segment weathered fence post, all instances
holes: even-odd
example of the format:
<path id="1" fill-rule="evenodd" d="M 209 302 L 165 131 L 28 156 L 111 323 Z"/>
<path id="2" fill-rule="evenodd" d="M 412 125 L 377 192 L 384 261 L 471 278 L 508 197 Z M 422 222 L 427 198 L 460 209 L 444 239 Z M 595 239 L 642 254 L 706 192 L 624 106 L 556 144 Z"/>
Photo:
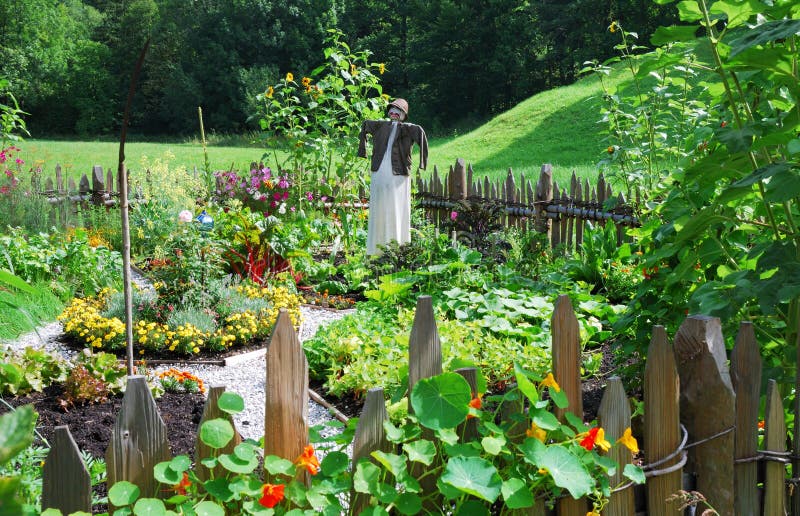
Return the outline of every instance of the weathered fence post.
<path id="1" fill-rule="evenodd" d="M 553 191 L 552 168 L 551 164 L 544 164 L 541 168 L 540 175 L 537 182 L 533 200 L 535 204 L 535 220 L 534 227 L 537 232 L 547 233 L 549 229 L 549 225 L 546 208 L 547 203 L 551 202 L 553 198 Z"/>
<path id="2" fill-rule="evenodd" d="M 431 296 L 420 296 L 417 301 L 415 314 L 409 338 L 409 366 L 408 381 L 410 394 L 417 381 L 442 374 L 442 359 L 441 346 L 433 310 L 432 300 Z M 436 479 L 431 476 L 427 476 L 420 481 L 423 494 L 437 493 Z M 423 464 L 414 462 L 410 468 L 412 476 L 419 478 L 426 468 Z M 429 511 L 438 509 L 439 500 L 434 497 L 426 507 Z M 433 441 L 433 431 L 428 429 L 423 429 L 423 437 Z M 413 408 L 409 402 L 409 413 L 413 413 Z"/>
<path id="3" fill-rule="evenodd" d="M 765 469 L 763 516 L 784 516 L 786 512 L 786 502 L 785 479 L 786 467 L 780 460 L 785 458 L 787 434 L 783 407 L 780 392 L 774 379 L 769 379 L 767 387 L 765 418 L 765 428 L 764 451 L 768 454 Z M 768 460 L 774 458 L 778 460 Z"/>
<path id="4" fill-rule="evenodd" d="M 553 376 L 567 397 L 568 403 L 567 409 L 555 408 L 555 415 L 564 422 L 564 415 L 568 410 L 582 419 L 583 415 L 582 395 L 580 377 L 580 357 L 581 349 L 578 322 L 568 295 L 560 295 L 557 299 L 551 321 Z M 586 516 L 587 503 L 585 499 L 577 500 L 567 497 L 560 500 L 557 505 L 558 516 Z"/>
<path id="5" fill-rule="evenodd" d="M 67 426 L 56 426 L 51 442 L 51 447 L 43 467 L 42 492 L 42 510 L 50 508 L 58 509 L 64 514 L 69 514 L 80 511 L 92 513 L 91 479 L 78 448 Z"/>
<path id="6" fill-rule="evenodd" d="M 644 448 L 648 463 L 653 465 L 647 483 L 647 506 L 649 516 L 671 516 L 675 514 L 675 506 L 667 505 L 666 498 L 682 489 L 682 474 L 681 465 L 686 461 L 686 452 L 680 452 L 681 435 L 679 419 L 679 406 L 680 380 L 677 371 L 674 352 L 668 342 L 664 326 L 654 326 L 651 340 L 647 353 L 644 382 Z"/>
<path id="7" fill-rule="evenodd" d="M 144 376 L 134 375 L 128 377 L 125 393 L 112 433 L 111 439 L 106 452 L 107 476 L 107 484 L 109 488 L 119 481 L 126 480 L 135 484 L 141 489 L 142 497 L 169 496 L 170 492 L 158 491 L 159 483 L 155 480 L 153 469 L 155 464 L 172 459 L 167 438 L 166 427 L 159 413 Z"/>
<path id="8" fill-rule="evenodd" d="M 457 433 L 464 442 L 474 439 L 478 436 L 477 419 L 468 419 L 456 429 Z M 473 399 L 478 396 L 477 387 L 477 369 L 473 367 L 456 369 L 456 372 L 466 380 L 470 387 Z"/>
<path id="9" fill-rule="evenodd" d="M 281 308 L 266 350 L 265 419 L 264 455 L 274 455 L 292 461 L 299 457 L 308 443 L 308 388 L 309 376 L 307 360 L 287 310 Z M 305 479 L 307 483 L 311 479 L 306 472 Z"/>
<path id="10" fill-rule="evenodd" d="M 200 422 L 198 426 L 198 437 L 196 440 L 194 461 L 196 465 L 195 471 L 198 477 L 202 482 L 211 478 L 211 471 L 204 465 L 200 462 L 204 458 L 211 457 L 223 453 L 233 453 L 234 448 L 243 441 L 241 436 L 235 426 L 232 416 L 219 408 L 218 403 L 221 394 L 225 392 L 226 387 L 222 385 L 212 385 L 209 389 Z M 204 422 L 218 418 L 227 419 L 234 428 L 234 438 L 224 447 L 217 452 L 212 448 L 205 444 L 199 437 L 201 428 Z M 218 477 L 224 474 L 226 470 L 223 466 L 219 465 L 213 469 L 214 477 Z"/>
<path id="11" fill-rule="evenodd" d="M 374 388 L 369 390 L 357 425 L 353 442 L 353 457 L 352 462 L 354 474 L 358 462 L 363 458 L 370 458 L 371 453 L 378 450 L 388 452 L 392 449 L 391 443 L 386 438 L 383 424 L 388 418 L 384 397 L 384 392 L 382 388 Z M 370 494 L 357 493 L 353 490 L 351 494 L 351 500 L 349 514 L 358 514 L 369 505 Z"/>
<path id="12" fill-rule="evenodd" d="M 760 506 L 758 492 L 758 465 L 755 461 L 758 445 L 758 424 L 762 363 L 752 324 L 744 321 L 740 326 L 735 345 L 731 355 L 731 381 L 736 394 L 735 443 L 735 458 L 745 462 L 737 462 L 734 467 L 735 487 L 735 514 L 758 514 Z"/>
<path id="13" fill-rule="evenodd" d="M 696 490 L 703 494 L 720 514 L 734 514 L 734 480 L 733 463 L 734 451 L 735 397 L 727 365 L 726 350 L 719 319 L 707 316 L 698 315 L 687 318 L 680 327 L 675 337 L 675 352 L 681 383 L 681 418 L 688 430 L 690 442 L 696 444 L 690 451 L 691 469 L 696 475 Z"/>
<path id="14" fill-rule="evenodd" d="M 455 202 L 463 200 L 467 198 L 468 185 L 466 172 L 465 161 L 463 158 L 458 158 L 454 167 L 447 178 L 448 200 Z"/>
<path id="15" fill-rule="evenodd" d="M 616 376 L 610 378 L 604 392 L 599 409 L 598 418 L 600 424 L 605 431 L 609 441 L 613 442 L 622 437 L 626 429 L 630 429 L 631 412 L 629 402 L 620 378 Z M 635 514 L 634 495 L 632 485 L 617 492 L 612 493 L 609 503 L 602 512 L 606 516 L 629 516 Z M 631 452 L 624 446 L 613 446 L 607 455 L 620 466 L 610 480 L 612 489 L 621 484 L 628 482 L 623 473 L 624 467 L 631 462 L 632 456 Z"/>

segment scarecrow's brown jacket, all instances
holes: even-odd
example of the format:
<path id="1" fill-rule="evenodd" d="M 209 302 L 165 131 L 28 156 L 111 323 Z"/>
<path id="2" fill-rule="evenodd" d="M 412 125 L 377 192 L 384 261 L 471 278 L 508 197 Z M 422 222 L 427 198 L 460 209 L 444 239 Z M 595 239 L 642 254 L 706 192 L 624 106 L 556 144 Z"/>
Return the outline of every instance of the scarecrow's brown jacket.
<path id="1" fill-rule="evenodd" d="M 398 122 L 399 125 L 391 153 L 392 172 L 396 175 L 409 175 L 412 166 L 411 149 L 414 142 L 420 146 L 420 157 L 419 168 L 425 169 L 427 165 L 428 143 L 424 130 L 419 126 L 414 124 Z M 373 149 L 371 163 L 371 169 L 374 173 L 379 168 L 387 146 L 393 122 L 382 120 L 365 120 L 362 125 L 359 140 L 358 156 L 366 159 L 366 142 L 368 134 L 373 136 Z"/>

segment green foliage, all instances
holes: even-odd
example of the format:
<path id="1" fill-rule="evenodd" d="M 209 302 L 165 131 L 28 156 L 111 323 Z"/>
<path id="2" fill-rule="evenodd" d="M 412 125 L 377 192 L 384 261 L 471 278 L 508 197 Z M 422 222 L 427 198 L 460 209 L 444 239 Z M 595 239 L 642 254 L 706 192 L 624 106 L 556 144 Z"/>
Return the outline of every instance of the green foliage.
<path id="1" fill-rule="evenodd" d="M 764 375 L 784 381 L 783 373 L 795 358 L 785 359 L 783 350 L 795 347 L 797 299 L 800 295 L 796 272 L 798 268 L 797 196 L 798 154 L 798 109 L 796 36 L 798 10 L 792 3 L 732 3 L 720 2 L 685 5 L 678 11 L 688 30 L 667 28 L 654 41 L 659 43 L 699 32 L 705 34 L 690 55 L 694 65 L 714 72 L 704 78 L 702 94 L 678 96 L 661 112 L 672 113 L 674 104 L 694 100 L 693 109 L 707 113 L 704 118 L 683 121 L 695 127 L 692 133 L 683 133 L 680 125 L 666 141 L 675 141 L 684 136 L 686 147 L 675 148 L 686 152 L 672 168 L 658 172 L 658 187 L 650 197 L 653 207 L 642 228 L 632 232 L 642 245 L 646 278 L 616 329 L 633 334 L 623 349 L 643 351 L 653 324 L 665 324 L 668 332 L 676 329 L 684 313 L 701 313 L 722 318 L 726 335 L 735 335 L 739 320 L 750 320 L 758 330 L 766 355 Z M 649 65 L 636 70 L 638 78 L 654 70 L 658 76 L 684 76 L 686 46 L 667 44 L 651 56 Z M 636 138 L 641 149 L 650 150 L 650 139 Z M 640 93 L 648 103 L 659 91 Z"/>
<path id="2" fill-rule="evenodd" d="M 70 372 L 64 384 L 64 393 L 60 401 L 65 410 L 77 406 L 89 404 L 103 403 L 108 400 L 109 390 L 106 383 L 92 375 L 83 365 L 77 365 Z"/>
<path id="3" fill-rule="evenodd" d="M 22 116 L 28 114 L 20 109 L 19 104 L 17 100 L 10 90 L 10 83 L 0 72 L 0 149 L 6 151 L 6 144 L 10 141 L 16 141 L 20 140 L 22 134 L 28 135 L 25 122 Z M 0 162 L 6 162 L 4 159 Z"/>
<path id="4" fill-rule="evenodd" d="M 0 352 L 0 394 L 23 395 L 32 391 L 40 392 L 46 387 L 53 383 L 63 382 L 66 378 L 69 370 L 69 364 L 56 353 L 51 353 L 47 351 L 28 346 L 22 352 L 15 352 L 7 350 Z"/>
<path id="5" fill-rule="evenodd" d="M 5 469 L 10 461 L 20 453 L 31 445 L 37 416 L 32 405 L 25 405 L 0 416 L 0 505 L 6 514 L 20 514 L 23 508 L 17 497 L 21 483 L 21 479 L 15 472 L 13 476 L 5 476 Z"/>

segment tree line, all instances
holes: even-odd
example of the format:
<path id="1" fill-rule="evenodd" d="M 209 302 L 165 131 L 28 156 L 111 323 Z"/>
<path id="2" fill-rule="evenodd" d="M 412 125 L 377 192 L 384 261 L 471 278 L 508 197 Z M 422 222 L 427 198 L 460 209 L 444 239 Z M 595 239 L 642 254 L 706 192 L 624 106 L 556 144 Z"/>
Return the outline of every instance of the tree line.
<path id="1" fill-rule="evenodd" d="M 409 99 L 411 119 L 437 132 L 470 127 L 536 93 L 574 81 L 585 60 L 611 58 L 619 41 L 609 29 L 613 21 L 638 32 L 643 45 L 656 27 L 672 22 L 673 10 L 646 0 L 358 0 L 5 0 L 0 3 L 0 78 L 9 79 L 10 91 L 29 115 L 28 128 L 36 135 L 100 135 L 118 132 L 133 66 L 146 41 L 150 42 L 132 110 L 131 131 L 157 135 L 180 135 L 198 132 L 197 107 L 203 107 L 205 128 L 219 132 L 239 132 L 258 127 L 250 117 L 256 110 L 256 96 L 289 72 L 300 78 L 322 63 L 326 29 L 340 28 L 354 50 L 369 49 L 375 62 L 386 63 L 381 79 L 385 93 Z"/>

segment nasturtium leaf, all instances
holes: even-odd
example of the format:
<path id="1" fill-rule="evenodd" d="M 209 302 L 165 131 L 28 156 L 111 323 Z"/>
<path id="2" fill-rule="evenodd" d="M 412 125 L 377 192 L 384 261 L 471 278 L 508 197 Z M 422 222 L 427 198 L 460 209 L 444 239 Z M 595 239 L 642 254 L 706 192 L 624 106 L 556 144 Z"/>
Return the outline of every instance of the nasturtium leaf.
<path id="1" fill-rule="evenodd" d="M 138 486 L 128 481 L 117 481 L 108 491 L 108 498 L 110 503 L 115 506 L 120 507 L 132 504 L 139 496 L 140 490 Z"/>
<path id="2" fill-rule="evenodd" d="M 538 408 L 533 408 L 530 412 L 533 422 L 541 429 L 549 431 L 557 429 L 560 427 L 560 423 L 554 414 L 544 409 Z"/>
<path id="3" fill-rule="evenodd" d="M 464 495 L 460 490 L 442 481 L 441 476 L 437 480 L 437 487 L 440 493 L 441 493 L 449 500 L 454 500 Z"/>
<path id="4" fill-rule="evenodd" d="M 500 435 L 490 435 L 485 437 L 481 440 L 481 444 L 484 450 L 491 455 L 497 455 L 501 453 L 506 442 L 505 436 Z"/>
<path id="5" fill-rule="evenodd" d="M 496 469 L 490 462 L 478 457 L 454 457 L 449 460 L 441 477 L 442 481 L 464 492 L 492 503 L 496 500 L 500 493 L 502 481 Z"/>
<path id="6" fill-rule="evenodd" d="M 227 478 L 217 478 L 205 481 L 203 484 L 204 490 L 222 502 L 228 502 L 234 495 L 234 494 L 229 487 L 229 483 Z"/>
<path id="7" fill-rule="evenodd" d="M 376 450 L 371 453 L 371 456 L 387 469 L 391 473 L 397 477 L 406 473 L 406 457 L 399 455 Z"/>
<path id="8" fill-rule="evenodd" d="M 470 386 L 463 377 L 456 373 L 444 373 L 440 375 L 420 380 L 413 387 L 410 400 L 415 414 L 423 426 L 433 429 L 453 428 L 464 421 L 468 413 L 468 405 L 472 398 Z"/>
<path id="9" fill-rule="evenodd" d="M 397 499 L 398 493 L 396 486 L 381 482 L 377 485 L 377 490 L 373 493 L 378 499 L 382 503 L 387 504 L 391 504 Z"/>
<path id="10" fill-rule="evenodd" d="M 386 509 L 381 506 L 367 506 L 364 510 L 360 512 L 360 516 L 388 516 Z"/>
<path id="11" fill-rule="evenodd" d="M 219 409 L 231 415 L 239 413 L 244 410 L 244 401 L 241 395 L 227 391 L 220 394 L 218 401 L 218 405 Z"/>
<path id="12" fill-rule="evenodd" d="M 321 469 L 327 476 L 333 476 L 348 470 L 349 458 L 347 454 L 339 451 L 330 451 L 325 456 L 321 462 Z"/>
<path id="13" fill-rule="evenodd" d="M 234 430 L 230 422 L 225 419 L 218 418 L 204 422 L 201 427 L 200 432 L 200 438 L 202 442 L 211 447 L 217 449 L 225 447 L 234 437 Z"/>
<path id="14" fill-rule="evenodd" d="M 236 457 L 244 461 L 248 461 L 254 458 L 256 454 L 253 445 L 249 443 L 240 443 L 234 448 L 233 452 Z"/>
<path id="15" fill-rule="evenodd" d="M 403 450 L 411 462 L 419 462 L 427 465 L 431 464 L 436 454 L 436 450 L 434 444 L 428 440 L 421 439 L 421 440 L 411 442 L 403 444 Z"/>
<path id="16" fill-rule="evenodd" d="M 458 443 L 459 439 L 459 436 L 455 428 L 445 428 L 441 429 L 434 430 L 434 432 L 436 439 L 446 444 L 452 445 Z"/>
<path id="17" fill-rule="evenodd" d="M 203 458 L 200 462 L 202 465 L 209 469 L 213 469 L 214 468 L 218 465 L 218 461 L 216 457 L 206 457 L 208 458 Z"/>
<path id="18" fill-rule="evenodd" d="M 357 464 L 353 479 L 353 486 L 356 492 L 365 493 L 371 493 L 376 490 L 381 474 L 380 468 L 368 461 L 361 461 Z"/>
<path id="19" fill-rule="evenodd" d="M 538 392 L 534 384 L 528 377 L 527 372 L 516 362 L 514 363 L 515 377 L 518 389 L 529 399 L 531 403 L 536 403 L 539 399 Z"/>
<path id="20" fill-rule="evenodd" d="M 198 504 L 194 508 L 197 516 L 225 516 L 225 512 L 223 508 L 215 502 L 209 501 L 203 501 Z"/>
<path id="21" fill-rule="evenodd" d="M 419 495 L 412 493 L 401 493 L 394 502 L 399 513 L 406 515 L 414 515 L 419 513 L 422 508 L 422 501 Z"/>
<path id="22" fill-rule="evenodd" d="M 539 468 L 545 468 L 552 477 L 556 485 L 568 490 L 571 496 L 577 499 L 590 493 L 594 484 L 594 480 L 582 463 L 580 459 L 561 446 L 549 446 L 541 455 L 538 464 Z"/>
<path id="23" fill-rule="evenodd" d="M 644 472 L 641 467 L 637 466 L 633 464 L 627 464 L 623 470 L 623 474 L 625 477 L 638 484 L 645 484 L 646 479 Z"/>
<path id="24" fill-rule="evenodd" d="M 546 445 L 537 439 L 533 438 L 526 438 L 518 448 L 522 452 L 524 460 L 531 465 L 538 466 L 542 459 L 542 455 L 548 447 Z"/>
<path id="25" fill-rule="evenodd" d="M 176 472 L 181 473 L 189 469 L 191 465 L 191 462 L 187 455 L 178 455 L 172 459 L 169 463 L 169 467 Z"/>
<path id="26" fill-rule="evenodd" d="M 258 465 L 258 461 L 255 456 L 248 460 L 243 460 L 232 454 L 224 454 L 219 456 L 219 464 L 229 471 L 234 472 L 232 473 L 246 474 L 252 473 Z"/>
<path id="27" fill-rule="evenodd" d="M 557 390 L 551 387 L 548 388 L 550 396 L 554 403 L 558 408 L 564 409 L 569 406 L 569 402 L 565 392 L 562 390 Z"/>
<path id="28" fill-rule="evenodd" d="M 503 483 L 501 490 L 502 495 L 506 505 L 510 509 L 518 509 L 532 507 L 534 503 L 534 498 L 529 487 L 521 478 L 513 477 Z"/>
<path id="29" fill-rule="evenodd" d="M 464 457 L 477 457 L 481 455 L 481 450 L 471 444 L 459 443 L 449 444 L 444 445 L 443 450 L 446 456 L 451 457 L 463 456 Z"/>
<path id="30" fill-rule="evenodd" d="M 455 514 L 455 516 L 489 516 L 489 508 L 479 501 L 477 500 L 472 500 L 468 499 L 461 504 L 458 510 Z"/>
<path id="31" fill-rule="evenodd" d="M 155 465 L 153 469 L 154 473 L 154 478 L 159 482 L 164 484 L 173 485 L 178 484 L 182 478 L 182 473 L 171 468 L 171 462 L 163 462 Z"/>
<path id="32" fill-rule="evenodd" d="M 166 516 L 166 507 L 163 501 L 159 499 L 149 498 L 138 499 L 133 508 L 133 514 L 137 516 Z"/>
<path id="33" fill-rule="evenodd" d="M 244 502 L 243 507 L 246 514 L 254 516 L 272 516 L 274 513 L 274 509 L 265 507 L 261 505 L 255 500 L 248 500 Z"/>
<path id="34" fill-rule="evenodd" d="M 404 434 L 401 428 L 394 425 L 387 419 L 383 423 L 384 430 L 386 434 L 386 437 L 390 442 L 397 443 L 402 441 Z"/>

